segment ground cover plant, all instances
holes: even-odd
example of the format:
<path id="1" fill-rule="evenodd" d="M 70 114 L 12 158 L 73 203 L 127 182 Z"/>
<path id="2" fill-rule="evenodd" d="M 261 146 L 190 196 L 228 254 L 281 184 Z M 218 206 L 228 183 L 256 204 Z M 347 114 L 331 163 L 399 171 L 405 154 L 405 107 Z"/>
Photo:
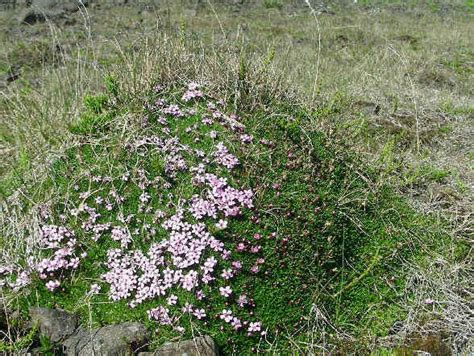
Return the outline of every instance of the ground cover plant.
<path id="1" fill-rule="evenodd" d="M 0 128 L 2 158 L 0 224 L 3 301 L 19 312 L 1 346 L 5 350 L 20 350 L 32 343 L 51 348 L 47 340 L 38 339 L 35 328 L 24 335 L 27 308 L 36 305 L 58 307 L 80 314 L 83 326 L 97 326 L 128 320 L 144 321 L 153 333 L 151 348 L 170 340 L 187 338 L 201 333 L 213 335 L 226 353 L 289 352 L 314 353 L 333 350 L 361 352 L 408 343 L 414 334 L 440 332 L 454 350 L 468 349 L 473 320 L 469 304 L 470 252 L 459 240 L 470 241 L 469 184 L 469 120 L 472 116 L 470 78 L 469 19 L 441 6 L 429 13 L 414 5 L 378 9 L 365 2 L 367 12 L 354 8 L 346 13 L 320 14 L 321 44 L 314 29 L 316 20 L 309 10 L 287 14 L 286 2 L 266 2 L 261 8 L 226 12 L 225 7 L 197 7 L 198 17 L 168 6 L 165 12 L 135 12 L 133 7 L 114 8 L 106 17 L 92 8 L 77 28 L 48 23 L 21 30 L 36 38 L 46 29 L 47 36 L 36 46 L 16 45 L 16 31 L 4 32 L 6 63 L 21 63 L 21 75 L 2 95 L 0 109 L 6 119 Z M 315 67 L 319 44 L 320 68 Z"/>
<path id="2" fill-rule="evenodd" d="M 41 217 L 34 235 L 26 236 L 22 257 L 13 256 L 2 264 L 2 284 L 17 291 L 15 302 L 23 312 L 33 305 L 60 307 L 80 314 L 84 323 L 104 325 L 129 320 L 148 320 L 147 325 L 154 333 L 152 347 L 171 339 L 204 333 L 213 335 L 226 353 L 265 351 L 281 352 L 289 347 L 288 337 L 301 343 L 309 341 L 311 313 L 323 311 L 334 317 L 336 330 L 352 330 L 354 322 L 364 324 L 361 334 L 386 335 L 403 310 L 396 305 L 403 288 L 403 268 L 393 269 L 391 261 L 424 257 L 418 250 L 422 243 L 435 243 L 434 251 L 447 241 L 444 234 L 428 228 L 429 220 L 417 215 L 387 187 L 376 192 L 366 192 L 367 179 L 356 169 L 350 154 L 336 154 L 318 130 L 308 132 L 301 129 L 312 114 L 280 102 L 270 116 L 268 112 L 243 113 L 243 117 L 227 112 L 225 102 L 210 96 L 198 83 L 155 85 L 150 91 L 142 109 L 128 107 L 112 79 L 108 78 L 109 93 L 85 98 L 86 110 L 70 128 L 77 142 L 53 163 L 40 191 L 54 190 L 56 198 L 40 206 Z M 125 119 L 131 110 L 138 110 L 141 119 L 134 123 Z M 375 304 L 383 297 L 384 306 Z"/>

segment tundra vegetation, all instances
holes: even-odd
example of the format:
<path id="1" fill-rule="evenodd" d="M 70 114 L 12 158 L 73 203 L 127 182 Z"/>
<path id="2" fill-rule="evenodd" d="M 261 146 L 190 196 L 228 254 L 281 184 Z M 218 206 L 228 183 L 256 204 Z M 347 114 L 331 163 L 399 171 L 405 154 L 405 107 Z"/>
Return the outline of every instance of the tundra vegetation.
<path id="1" fill-rule="evenodd" d="M 151 332 L 150 351 L 168 341 L 210 334 L 225 354 L 354 352 L 359 353 L 406 353 L 412 350 L 466 352 L 473 351 L 472 269 L 473 95 L 473 1 L 402 1 L 316 2 L 264 1 L 258 2 L 152 2 L 111 6 L 92 2 L 75 13 L 33 24 L 19 23 L 14 9 L 1 12 L 0 87 L 0 282 L 7 319 L 0 351 L 18 352 L 32 345 L 53 353 L 55 346 L 27 325 L 30 306 L 60 308 L 77 314 L 83 326 L 93 327 L 128 321 L 142 321 Z"/>

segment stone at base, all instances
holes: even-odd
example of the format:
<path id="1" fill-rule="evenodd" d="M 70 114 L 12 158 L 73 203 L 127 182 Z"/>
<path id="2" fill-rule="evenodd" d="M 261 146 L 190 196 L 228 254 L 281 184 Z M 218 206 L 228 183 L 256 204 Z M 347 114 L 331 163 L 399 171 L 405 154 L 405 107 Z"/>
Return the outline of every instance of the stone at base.
<path id="1" fill-rule="evenodd" d="M 215 356 L 219 355 L 219 353 L 216 344 L 210 336 L 202 336 L 192 340 L 188 340 L 174 343 L 167 343 L 157 350 L 153 352 L 145 352 L 139 353 L 139 356 Z"/>
<path id="2" fill-rule="evenodd" d="M 50 341 L 57 342 L 62 340 L 74 333 L 78 324 L 78 320 L 77 316 L 71 314 L 61 310 L 44 308 L 30 308 L 29 313 L 33 323 L 38 323 L 39 329 L 42 335 L 46 336 Z"/>
<path id="3" fill-rule="evenodd" d="M 77 332 L 62 343 L 65 349 L 65 354 L 73 356 L 80 356 L 99 355 L 104 356 L 127 355 L 133 355 L 135 351 L 145 344 L 148 336 L 147 330 L 144 325 L 134 322 L 125 323 L 107 326 L 97 329 L 88 330 L 80 328 Z"/>

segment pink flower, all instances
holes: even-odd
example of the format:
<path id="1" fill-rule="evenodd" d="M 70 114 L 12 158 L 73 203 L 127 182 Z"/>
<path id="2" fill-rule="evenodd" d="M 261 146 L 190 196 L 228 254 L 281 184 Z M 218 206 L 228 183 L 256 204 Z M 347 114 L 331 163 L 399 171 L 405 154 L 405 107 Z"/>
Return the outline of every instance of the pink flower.
<path id="1" fill-rule="evenodd" d="M 169 315 L 169 310 L 163 306 L 159 306 L 159 307 L 152 309 L 147 312 L 150 319 L 151 320 L 155 320 L 159 322 L 160 324 L 165 325 L 169 325 L 173 322 L 172 321 Z"/>
<path id="2" fill-rule="evenodd" d="M 246 144 L 248 144 L 252 142 L 253 138 L 251 135 L 246 134 L 242 134 L 240 137 L 240 139 L 241 143 Z"/>
<path id="3" fill-rule="evenodd" d="M 185 306 L 182 307 L 182 312 L 185 313 L 192 313 L 193 311 L 193 305 L 188 302 L 186 302 Z"/>
<path id="4" fill-rule="evenodd" d="M 261 322 L 250 322 L 248 329 L 249 333 L 255 332 L 259 332 L 261 329 Z"/>
<path id="5" fill-rule="evenodd" d="M 190 291 L 197 285 L 198 281 L 198 275 L 196 271 L 191 271 L 183 277 L 182 286 L 184 289 Z"/>
<path id="6" fill-rule="evenodd" d="M 182 98 L 183 101 L 187 102 L 195 98 L 199 98 L 203 96 L 203 94 L 201 91 L 197 90 L 189 90 L 185 92 Z"/>
<path id="7" fill-rule="evenodd" d="M 178 105 L 169 105 L 169 106 L 162 109 L 162 112 L 173 116 L 178 117 L 182 116 L 183 114 Z"/>
<path id="8" fill-rule="evenodd" d="M 242 323 L 241 322 L 238 318 L 234 317 L 232 320 L 231 324 L 234 329 L 234 330 L 238 330 L 242 327 Z"/>
<path id="9" fill-rule="evenodd" d="M 157 122 L 162 125 L 167 125 L 167 119 L 165 117 L 161 116 L 159 118 L 158 116 Z"/>
<path id="10" fill-rule="evenodd" d="M 250 271 L 255 274 L 259 272 L 259 266 L 257 265 L 255 265 L 251 267 Z"/>
<path id="11" fill-rule="evenodd" d="M 212 125 L 212 121 L 213 123 L 212 119 L 205 117 L 200 121 L 205 125 Z"/>
<path id="12" fill-rule="evenodd" d="M 150 195 L 148 193 L 144 192 L 140 195 L 139 199 L 143 204 L 144 202 L 144 204 L 148 202 L 150 198 Z"/>
<path id="13" fill-rule="evenodd" d="M 220 219 L 218 223 L 215 224 L 216 228 L 219 230 L 223 230 L 227 228 L 228 224 L 227 220 L 224 220 Z"/>
<path id="14" fill-rule="evenodd" d="M 223 278 L 226 280 L 227 280 L 231 279 L 234 275 L 233 271 L 231 270 L 233 269 L 226 269 L 222 271 L 221 276 Z"/>
<path id="15" fill-rule="evenodd" d="M 234 317 L 233 318 L 232 311 L 230 310 L 224 309 L 220 314 L 219 316 L 220 318 L 221 319 L 228 323 L 232 321 Z"/>
<path id="16" fill-rule="evenodd" d="M 202 278 L 202 282 L 205 284 L 208 284 L 215 279 L 215 278 L 208 274 L 204 274 Z"/>
<path id="17" fill-rule="evenodd" d="M 200 320 L 206 317 L 206 314 L 204 309 L 195 309 L 193 312 L 193 314 L 196 318 Z"/>
<path id="18" fill-rule="evenodd" d="M 226 260 L 230 257 L 231 253 L 231 251 L 227 250 L 223 250 L 221 254 L 221 257 L 225 260 Z"/>
<path id="19" fill-rule="evenodd" d="M 159 155 L 163 165 L 164 175 L 152 176 L 142 165 L 113 177 L 95 175 L 89 172 L 85 177 L 94 181 L 93 188 L 83 193 L 77 186 L 81 198 L 71 206 L 71 215 L 60 217 L 65 225 L 73 214 L 74 228 L 80 231 L 81 240 L 75 238 L 73 232 L 62 226 L 44 226 L 39 246 L 49 257 L 39 261 L 30 260 L 34 270 L 24 276 L 18 271 L 11 272 L 18 275 L 13 279 L 18 286 L 34 272 L 46 283 L 46 288 L 52 291 L 59 287 L 62 276 L 66 276 L 82 262 L 82 241 L 84 237 L 91 243 L 110 235 L 110 239 L 117 248 L 108 249 L 104 264 L 106 271 L 100 276 L 105 285 L 100 282 L 90 285 L 89 296 L 97 294 L 107 285 L 108 297 L 113 301 L 122 300 L 131 307 L 162 301 L 162 305 L 147 311 L 150 319 L 178 330 L 179 311 L 192 314 L 196 319 L 205 319 L 209 310 L 197 308 L 187 302 L 183 307 L 187 295 L 198 300 L 204 299 L 203 286 L 219 278 L 218 291 L 229 306 L 235 292 L 230 282 L 242 267 L 242 261 L 233 261 L 232 252 L 222 240 L 213 235 L 214 227 L 222 231 L 232 224 L 232 218 L 241 216 L 248 209 L 253 208 L 253 190 L 233 186 L 239 180 L 236 174 L 232 179 L 227 171 L 239 165 L 239 159 L 232 153 L 231 144 L 238 150 L 244 144 L 254 142 L 232 115 L 228 116 L 223 112 L 224 108 L 210 102 L 207 109 L 201 105 L 182 105 L 156 98 L 145 105 L 146 115 L 144 121 L 158 123 L 158 129 L 153 132 L 149 130 L 142 136 L 124 144 L 124 149 L 132 151 L 145 159 L 148 154 Z M 211 137 L 218 138 L 222 133 L 212 126 L 219 124 L 223 129 L 235 131 L 237 139 L 224 144 L 217 139 L 211 152 L 200 150 L 195 140 L 204 138 L 200 133 L 183 142 L 173 123 L 180 117 L 197 117 L 202 114 L 202 121 L 183 128 L 187 132 L 200 131 L 202 124 L 213 125 L 206 129 Z M 194 196 L 186 200 L 181 195 L 169 192 L 175 185 L 181 171 L 190 176 Z M 219 317 L 236 330 L 248 327 L 248 323 L 233 316 L 231 310 L 224 310 Z M 204 96 L 196 83 L 190 83 L 183 93 L 183 102 Z M 242 240 L 235 248 L 240 252 L 249 251 L 251 246 Z M 138 206 L 137 214 L 132 215 L 126 205 Z M 138 194 L 129 195 L 131 186 L 139 188 Z M 248 306 L 248 300 L 239 298 L 238 304 Z M 0 265 L 0 284 L 5 283 L 2 269 Z M 158 202 L 166 212 L 155 210 Z M 115 211 L 115 214 L 103 214 L 104 210 Z M 145 245 L 134 243 L 144 239 Z M 262 237 L 255 234 L 256 241 Z M 210 170 L 219 172 L 211 175 Z"/>
<path id="20" fill-rule="evenodd" d="M 242 267 L 242 263 L 239 261 L 236 261 L 232 262 L 232 268 L 236 270 L 240 270 Z"/>
<path id="21" fill-rule="evenodd" d="M 99 294 L 100 290 L 101 290 L 101 286 L 97 284 L 92 284 L 90 290 L 90 294 L 92 295 Z"/>
<path id="22" fill-rule="evenodd" d="M 177 296 L 173 295 L 172 295 L 167 298 L 167 304 L 170 305 L 176 305 L 178 298 Z"/>
<path id="23" fill-rule="evenodd" d="M 240 306 L 238 307 L 243 307 L 248 303 L 248 299 L 247 295 L 243 294 L 242 295 L 241 294 L 237 300 L 237 304 Z"/>
<path id="24" fill-rule="evenodd" d="M 189 210 L 194 217 L 199 220 L 207 216 L 215 218 L 217 217 L 217 210 L 215 204 L 209 200 L 203 199 L 195 195 L 190 202 Z"/>
<path id="25" fill-rule="evenodd" d="M 251 253 L 258 253 L 260 251 L 261 247 L 262 246 L 258 245 L 256 246 L 252 246 L 250 250 Z"/>
<path id="26" fill-rule="evenodd" d="M 195 82 L 192 82 L 188 83 L 188 90 L 195 90 L 199 88 L 201 86 L 197 83 Z"/>
<path id="27" fill-rule="evenodd" d="M 208 258 L 204 264 L 204 270 L 207 271 L 212 271 L 217 263 L 217 260 L 212 256 Z"/>
<path id="28" fill-rule="evenodd" d="M 220 286 L 219 291 L 222 296 L 227 298 L 228 297 L 232 294 L 232 288 L 231 290 L 230 286 L 225 286 L 227 287 L 221 287 Z"/>
<path id="29" fill-rule="evenodd" d="M 238 243 L 237 248 L 236 246 L 236 250 L 237 252 L 241 252 L 245 251 L 246 247 L 247 246 L 243 243 Z"/>
<path id="30" fill-rule="evenodd" d="M 52 281 L 52 280 L 48 282 L 47 281 L 46 285 L 45 285 L 48 290 L 52 292 L 57 288 L 60 286 L 60 282 L 57 280 Z"/>
<path id="31" fill-rule="evenodd" d="M 203 94 L 199 89 L 198 91 L 199 85 L 200 84 L 193 82 L 192 82 L 188 84 L 188 89 L 184 94 L 182 98 L 183 101 L 187 102 L 195 98 L 199 98 L 203 96 Z"/>

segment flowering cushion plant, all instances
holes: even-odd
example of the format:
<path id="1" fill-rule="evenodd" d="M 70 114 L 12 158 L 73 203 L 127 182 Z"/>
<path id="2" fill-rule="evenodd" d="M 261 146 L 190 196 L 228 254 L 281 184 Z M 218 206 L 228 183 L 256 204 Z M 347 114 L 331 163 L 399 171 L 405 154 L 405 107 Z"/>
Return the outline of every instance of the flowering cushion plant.
<path id="1" fill-rule="evenodd" d="M 43 183 L 53 185 L 60 197 L 44 211 L 38 236 L 31 236 L 33 243 L 25 252 L 25 258 L 15 263 L 5 260 L 0 264 L 0 280 L 4 288 L 16 291 L 23 307 L 33 304 L 57 306 L 77 312 L 86 320 L 100 324 L 132 320 L 143 321 L 153 332 L 153 343 L 158 344 L 175 337 L 189 337 L 198 333 L 212 334 L 227 352 L 248 352 L 273 346 L 280 335 L 304 329 L 315 304 L 333 300 L 330 281 L 344 275 L 340 260 L 351 266 L 351 271 L 366 268 L 365 257 L 358 262 L 368 235 L 359 228 L 363 226 L 375 236 L 384 235 L 384 247 L 396 242 L 385 238 L 382 226 L 367 211 L 365 206 L 357 207 L 359 224 L 355 224 L 338 211 L 341 193 L 366 183 L 351 170 L 343 170 L 319 133 L 302 133 L 297 118 L 253 114 L 243 118 L 229 112 L 223 103 L 206 94 L 205 88 L 194 82 L 183 86 L 153 86 L 141 111 L 139 123 L 127 122 L 115 126 L 109 123 L 100 127 L 100 138 L 92 139 L 99 131 L 80 136 L 76 145 L 67 150 L 64 157 L 52 164 L 50 181 Z M 350 251 L 344 250 L 341 238 L 352 247 Z M 120 116 L 120 108 L 113 108 L 114 115 Z"/>

